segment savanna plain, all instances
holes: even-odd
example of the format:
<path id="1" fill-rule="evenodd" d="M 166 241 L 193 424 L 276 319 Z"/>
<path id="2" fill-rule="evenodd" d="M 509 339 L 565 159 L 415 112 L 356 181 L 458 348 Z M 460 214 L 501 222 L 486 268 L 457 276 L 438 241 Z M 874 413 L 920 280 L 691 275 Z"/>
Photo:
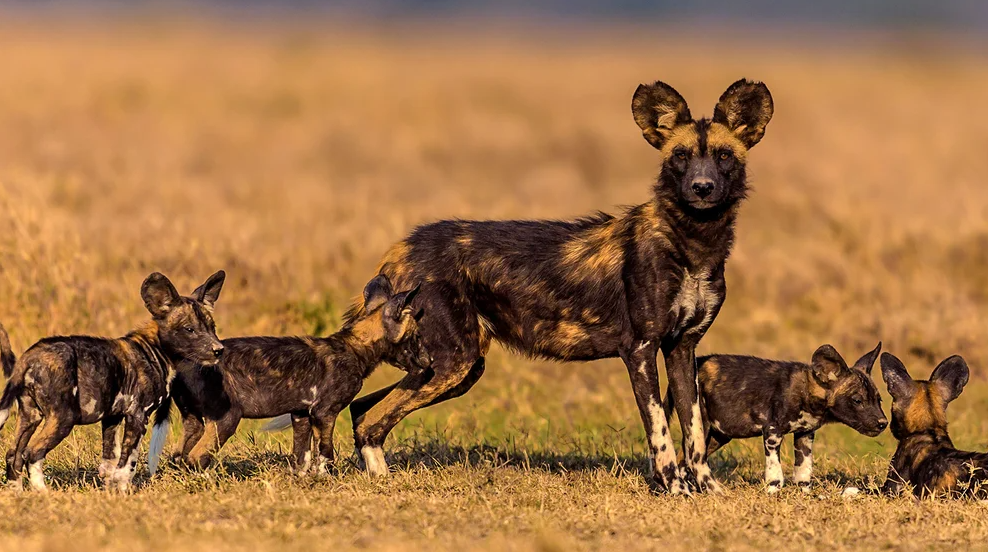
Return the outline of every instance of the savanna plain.
<path id="1" fill-rule="evenodd" d="M 988 450 L 988 102 L 988 59 L 926 39 L 822 41 L 809 45 L 778 38 L 637 28 L 514 33 L 440 25 L 365 29 L 326 21 L 271 25 L 152 19 L 111 22 L 2 18 L 0 34 L 0 314 L 18 352 L 46 334 L 122 335 L 148 317 L 138 296 L 141 280 L 154 269 L 168 274 L 185 292 L 220 267 L 229 274 L 216 314 L 220 337 L 332 332 L 389 245 L 418 224 L 443 218 L 568 218 L 647 201 L 659 160 L 632 120 L 629 104 L 637 83 L 661 79 L 680 90 L 696 115 L 709 114 L 725 86 L 742 76 L 766 81 L 775 98 L 776 116 L 748 159 L 753 192 L 742 209 L 725 307 L 698 349 L 804 360 L 823 342 L 856 359 L 880 340 L 920 378 L 948 354 L 963 354 L 972 367 L 972 382 L 948 412 L 956 446 Z M 732 443 L 711 459 L 729 494 L 688 499 L 652 495 L 645 481 L 644 437 L 625 369 L 619 360 L 567 365 L 531 360 L 494 348 L 483 380 L 464 397 L 415 414 L 397 428 L 386 445 L 392 476 L 372 481 L 354 467 L 348 414 L 337 427 L 337 473 L 321 479 L 294 477 L 287 468 L 290 434 L 260 432 L 260 422 L 245 422 L 214 469 L 194 474 L 169 464 L 153 480 L 139 475 L 137 492 L 123 496 L 102 491 L 97 481 L 98 427 L 78 428 L 48 459 L 49 495 L 0 490 L 0 550 L 36 551 L 140 550 L 683 549 L 935 548 L 988 543 L 988 506 L 976 502 L 840 497 L 847 485 L 869 490 L 882 482 L 895 442 L 888 432 L 873 440 L 833 425 L 817 433 L 815 485 L 809 495 L 789 487 L 771 497 L 762 492 L 763 454 L 759 440 Z M 383 365 L 364 385 L 368 392 L 397 379 L 401 372 Z M 12 426 L 0 433 L 1 447 L 10 445 Z M 783 446 L 791 473 L 791 439 Z"/>

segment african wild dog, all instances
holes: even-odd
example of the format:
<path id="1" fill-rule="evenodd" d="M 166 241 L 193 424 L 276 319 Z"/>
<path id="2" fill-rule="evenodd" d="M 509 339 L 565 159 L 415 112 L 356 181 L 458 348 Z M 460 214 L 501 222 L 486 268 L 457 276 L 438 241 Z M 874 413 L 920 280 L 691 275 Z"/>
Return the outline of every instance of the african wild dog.
<path id="1" fill-rule="evenodd" d="M 355 443 L 371 474 L 387 473 L 382 447 L 390 430 L 412 411 L 462 395 L 476 383 L 485 369 L 484 358 L 493 339 L 528 356 L 568 361 L 621 357 L 626 364 L 648 438 L 650 465 L 656 487 L 678 493 L 690 491 L 678 466 L 661 401 L 656 354 L 662 352 L 683 429 L 689 465 L 701 490 L 719 490 L 706 464 L 693 351 L 719 311 L 725 295 L 724 266 L 734 240 L 734 221 L 747 190 L 745 166 L 749 149 L 760 141 L 773 112 L 772 97 L 763 84 L 740 79 L 723 92 L 712 118 L 694 120 L 683 97 L 663 82 L 638 86 L 632 101 L 632 113 L 646 140 L 659 151 L 662 165 L 651 200 L 617 216 L 599 214 L 573 221 L 443 221 L 419 227 L 386 253 L 378 270 L 399 286 L 424 282 L 416 304 L 427 309 L 420 327 L 425 344 L 436 360 L 431 371 L 406 375 L 400 382 L 356 400 L 352 406 Z M 364 307 L 355 305 L 348 317 L 359 317 Z"/>
<path id="2" fill-rule="evenodd" d="M 882 374 L 892 398 L 892 434 L 899 441 L 883 489 L 887 494 L 899 494 L 906 486 L 918 497 L 930 495 L 988 497 L 988 453 L 957 451 L 948 435 L 946 412 L 948 404 L 960 395 L 969 378 L 968 366 L 961 356 L 948 357 L 937 366 L 928 381 L 913 380 L 900 360 L 886 352 L 881 358 Z"/>
<path id="3" fill-rule="evenodd" d="M 182 415 L 184 429 L 179 455 L 186 463 L 199 468 L 207 468 L 215 454 L 234 433 L 241 419 L 267 418 L 289 414 L 294 431 L 293 456 L 298 473 L 306 473 L 311 463 L 313 429 L 318 450 L 317 473 L 323 473 L 334 458 L 333 433 L 337 417 L 359 392 L 363 381 L 379 363 L 401 357 L 401 362 L 426 371 L 432 362 L 418 335 L 416 318 L 422 313 L 413 311 L 409 304 L 420 288 L 395 293 L 387 277 L 380 274 L 367 284 L 363 293 L 366 308 L 359 317 L 349 319 L 341 330 L 328 337 L 245 337 L 222 340 L 226 352 L 218 366 L 181 366 L 172 388 L 174 400 Z M 153 435 L 165 431 L 166 414 L 156 420 Z"/>
<path id="4" fill-rule="evenodd" d="M 783 473 L 779 454 L 784 435 L 794 433 L 795 464 L 794 479 L 798 485 L 809 485 L 812 474 L 812 446 L 816 431 L 825 424 L 835 422 L 843 423 L 863 434 L 874 437 L 881 433 L 889 423 L 882 409 L 880 395 L 870 375 L 881 348 L 881 342 L 876 348 L 863 356 L 850 369 L 838 352 L 830 345 L 823 345 L 816 350 L 810 363 L 768 360 L 749 356 L 715 355 L 698 358 L 698 363 L 703 415 L 707 437 L 707 456 L 734 439 L 763 436 L 766 459 L 765 478 L 768 492 L 777 492 L 783 485 Z M 671 416 L 672 405 L 667 396 L 666 415 Z"/>
<path id="5" fill-rule="evenodd" d="M 28 349 L 17 361 L 0 401 L 0 428 L 6 420 L 16 399 L 20 414 L 13 445 L 6 455 L 7 484 L 19 488 L 26 461 L 31 485 L 36 490 L 46 490 L 43 472 L 44 457 L 65 438 L 76 425 L 102 423 L 103 446 L 100 473 L 106 483 L 124 491 L 129 488 L 137 460 L 139 444 L 146 430 L 149 413 L 159 407 L 167 409 L 169 388 L 176 364 L 188 360 L 216 364 L 224 349 L 216 336 L 211 312 L 225 279 L 224 271 L 218 271 L 188 297 L 182 297 L 164 275 L 154 272 L 142 283 L 141 294 L 153 321 L 119 339 L 84 336 L 64 336 L 44 338 Z M 0 340 L 5 363 L 14 356 L 5 335 Z M 122 442 L 117 430 L 123 424 Z"/>

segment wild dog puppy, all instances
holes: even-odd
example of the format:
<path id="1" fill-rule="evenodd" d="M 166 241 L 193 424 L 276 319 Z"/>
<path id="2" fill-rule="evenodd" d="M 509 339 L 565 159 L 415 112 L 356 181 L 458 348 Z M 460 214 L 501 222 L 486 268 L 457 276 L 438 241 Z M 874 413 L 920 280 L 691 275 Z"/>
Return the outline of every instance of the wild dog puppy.
<path id="1" fill-rule="evenodd" d="M 120 339 L 84 336 L 48 337 L 34 344 L 17 360 L 0 401 L 0 428 L 6 420 L 16 399 L 20 414 L 13 445 L 6 454 L 6 472 L 8 484 L 19 487 L 25 462 L 27 464 L 30 484 L 35 490 L 46 490 L 42 464 L 45 456 L 67 436 L 74 426 L 102 422 L 103 460 L 99 471 L 108 487 L 125 491 L 129 488 L 137 460 L 139 443 L 145 432 L 150 412 L 156 408 L 168 408 L 169 387 L 178 363 L 190 360 L 206 364 L 216 364 L 224 350 L 216 335 L 211 313 L 226 276 L 219 270 L 188 297 L 181 296 L 164 274 L 152 273 L 142 284 L 141 295 L 153 320 Z M 5 365 L 13 356 L 5 331 L 0 341 Z M 122 441 L 117 430 L 123 424 Z"/>
<path id="2" fill-rule="evenodd" d="M 897 494 L 908 487 L 917 498 L 932 495 L 955 497 L 968 496 L 980 498 L 988 498 L 988 453 L 960 451 L 954 447 L 947 431 L 946 406 L 959 396 L 969 379 L 969 368 L 961 356 L 950 356 L 937 366 L 928 381 L 913 380 L 900 360 L 888 352 L 881 356 L 882 375 L 893 401 L 891 432 L 898 442 L 883 489 L 887 494 Z"/>
<path id="3" fill-rule="evenodd" d="M 707 440 L 707 455 L 711 454 L 733 439 L 762 436 L 766 458 L 765 479 L 768 493 L 775 492 L 782 488 L 784 480 L 780 457 L 780 448 L 785 434 L 794 433 L 795 462 L 794 481 L 800 485 L 809 485 L 812 473 L 812 447 L 816 431 L 825 424 L 837 422 L 847 425 L 861 433 L 873 437 L 881 433 L 889 423 L 882 409 L 880 395 L 870 375 L 881 348 L 881 342 L 876 348 L 863 356 L 850 369 L 839 353 L 830 345 L 823 345 L 815 351 L 810 364 L 797 362 L 769 360 L 747 356 L 715 355 L 697 358 Z M 666 413 L 671 416 L 672 404 L 667 398 Z"/>
<path id="4" fill-rule="evenodd" d="M 293 456 L 298 473 L 306 473 L 312 460 L 312 434 L 314 430 L 318 457 L 315 469 L 322 474 L 334 459 L 333 434 L 337 417 L 359 392 L 363 381 L 380 362 L 398 357 L 422 372 L 428 370 L 432 360 L 419 339 L 416 318 L 421 315 L 408 306 L 420 288 L 395 293 L 388 278 L 382 274 L 369 282 L 363 292 L 365 308 L 359 317 L 352 318 L 336 333 L 328 337 L 247 337 L 226 339 L 222 342 L 226 352 L 219 366 L 189 366 L 180 368 L 173 386 L 173 398 L 182 415 L 184 429 L 179 456 L 193 467 L 206 468 L 215 454 L 233 434 L 242 418 L 268 418 L 290 414 L 294 432 Z M 154 434 L 164 430 L 164 424 L 155 423 Z"/>
<path id="5" fill-rule="evenodd" d="M 683 430 L 687 464 L 700 490 L 719 489 L 707 466 L 695 366 L 695 347 L 717 315 L 725 297 L 724 267 L 734 240 L 734 222 L 747 191 L 746 166 L 749 149 L 760 141 L 773 114 L 773 101 L 765 84 L 739 79 L 723 93 L 710 118 L 694 119 L 683 96 L 662 81 L 639 86 L 632 97 L 632 114 L 645 139 L 658 150 L 661 169 L 650 200 L 619 215 L 598 214 L 572 221 L 443 221 L 421 226 L 386 252 L 378 270 L 399 287 L 423 282 L 416 304 L 427 311 L 420 326 L 425 344 L 436 360 L 430 373 L 410 373 L 399 383 L 360 398 L 351 405 L 355 442 L 371 474 L 387 474 L 382 447 L 391 429 L 412 411 L 462 395 L 478 381 L 485 369 L 485 356 L 494 339 L 525 355 L 563 361 L 582 361 L 618 357 L 625 361 L 646 432 L 654 487 L 677 493 L 689 492 L 679 467 L 663 410 L 656 357 L 661 351 Z M 359 318 L 366 306 L 356 304 L 347 318 Z"/>

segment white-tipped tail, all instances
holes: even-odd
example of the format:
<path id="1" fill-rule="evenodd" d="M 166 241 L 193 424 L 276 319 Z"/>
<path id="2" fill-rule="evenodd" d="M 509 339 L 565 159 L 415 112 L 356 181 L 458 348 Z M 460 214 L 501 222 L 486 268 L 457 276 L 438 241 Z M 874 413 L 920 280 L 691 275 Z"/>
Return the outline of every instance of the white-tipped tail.
<path id="1" fill-rule="evenodd" d="M 264 431 L 276 431 L 288 428 L 292 425 L 292 419 L 290 414 L 284 414 L 268 421 L 261 429 Z"/>
<path id="2" fill-rule="evenodd" d="M 150 473 L 153 477 L 157 471 L 159 460 L 165 444 L 170 426 L 169 420 L 165 419 L 162 423 L 153 425 L 152 434 L 148 454 L 148 464 Z"/>
<path id="3" fill-rule="evenodd" d="M 10 408 L 5 408 L 7 409 L 0 410 L 0 429 L 2 429 L 9 417 L 10 413 Z"/>

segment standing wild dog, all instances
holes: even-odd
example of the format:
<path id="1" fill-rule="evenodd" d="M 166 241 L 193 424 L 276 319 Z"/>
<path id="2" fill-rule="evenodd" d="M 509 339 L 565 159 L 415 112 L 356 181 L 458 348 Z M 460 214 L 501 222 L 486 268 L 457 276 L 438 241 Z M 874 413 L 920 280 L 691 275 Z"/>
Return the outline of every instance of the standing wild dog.
<path id="1" fill-rule="evenodd" d="M 831 345 L 823 345 L 815 351 L 810 364 L 797 362 L 768 360 L 749 356 L 715 355 L 698 358 L 698 364 L 704 424 L 708 436 L 706 452 L 708 456 L 733 439 L 763 436 L 766 459 L 765 478 L 768 492 L 776 492 L 782 487 L 784 480 L 780 458 L 780 448 L 785 434 L 794 433 L 795 481 L 798 485 L 809 485 L 812 474 L 812 447 L 816 431 L 825 424 L 839 422 L 871 437 L 879 435 L 889 423 L 881 407 L 881 397 L 870 375 L 881 348 L 880 342 L 876 348 L 863 356 L 850 369 L 839 353 Z M 667 396 L 666 414 L 671 417 L 672 403 Z"/>
<path id="2" fill-rule="evenodd" d="M 224 349 L 216 336 L 211 312 L 226 276 L 220 270 L 188 297 L 181 296 L 169 280 L 160 273 L 152 273 L 142 284 L 141 295 L 152 318 L 151 322 L 119 339 L 84 336 L 49 337 L 41 340 L 31 347 L 17 360 L 0 401 L 0 428 L 6 420 L 16 399 L 20 414 L 13 445 L 6 455 L 7 484 L 19 487 L 26 461 L 31 485 L 36 490 L 46 490 L 43 472 L 43 462 L 47 453 L 59 444 L 76 425 L 102 423 L 103 446 L 100 473 L 106 483 L 124 491 L 129 488 L 137 460 L 139 444 L 146 430 L 149 413 L 158 406 L 167 410 L 170 383 L 178 363 L 188 360 L 216 364 Z M 5 332 L 0 338 L 5 367 L 13 356 Z M 117 429 L 123 423 L 122 442 Z"/>
<path id="3" fill-rule="evenodd" d="M 724 266 L 734 240 L 734 222 L 747 189 L 745 168 L 749 149 L 759 142 L 773 113 L 773 100 L 765 85 L 741 79 L 724 91 L 711 119 L 694 119 L 680 94 L 662 82 L 638 86 L 632 101 L 632 113 L 646 140 L 660 152 L 661 169 L 650 200 L 618 216 L 599 214 L 573 221 L 443 221 L 419 227 L 387 252 L 378 270 L 398 286 L 424 282 L 415 304 L 427 310 L 420 326 L 425 344 L 435 359 L 432 371 L 407 374 L 400 382 L 356 400 L 352 406 L 355 443 L 371 474 L 387 473 L 382 447 L 390 430 L 412 411 L 462 395 L 478 381 L 485 368 L 484 358 L 493 339 L 528 356 L 575 362 L 619 356 L 625 362 L 648 438 L 650 466 L 656 486 L 677 493 L 689 491 L 678 465 L 662 404 L 656 358 L 661 351 L 682 425 L 688 464 L 701 491 L 720 489 L 707 467 L 693 351 L 721 308 L 725 295 Z M 356 304 L 347 317 L 359 318 L 365 307 Z"/>
<path id="4" fill-rule="evenodd" d="M 969 368 L 961 356 L 948 357 L 937 366 L 928 381 L 913 380 L 900 360 L 886 352 L 881 358 L 882 374 L 893 400 L 891 432 L 898 442 L 883 489 L 888 494 L 899 494 L 907 484 L 917 497 L 931 495 L 988 497 L 988 454 L 956 450 L 947 432 L 946 406 L 960 395 L 969 378 Z"/>
<path id="5" fill-rule="evenodd" d="M 207 468 L 216 453 L 234 433 L 241 419 L 267 418 L 290 414 L 294 433 L 293 457 L 299 473 L 305 473 L 310 467 L 313 429 L 318 449 L 317 473 L 323 473 L 334 458 L 333 435 L 337 417 L 359 392 L 363 381 L 379 363 L 395 359 L 418 370 L 427 370 L 432 361 L 419 339 L 416 319 L 422 313 L 413 311 L 409 304 L 420 288 L 395 293 L 387 277 L 380 274 L 368 283 L 363 292 L 365 308 L 359 317 L 349 319 L 340 331 L 328 337 L 243 337 L 222 340 L 225 352 L 219 365 L 181 366 L 172 388 L 174 400 L 182 415 L 184 429 L 180 457 L 194 467 Z M 166 430 L 167 411 L 157 417 L 153 432 L 156 437 Z M 152 446 L 150 464 L 156 464 L 155 456 L 159 451 Z"/>

